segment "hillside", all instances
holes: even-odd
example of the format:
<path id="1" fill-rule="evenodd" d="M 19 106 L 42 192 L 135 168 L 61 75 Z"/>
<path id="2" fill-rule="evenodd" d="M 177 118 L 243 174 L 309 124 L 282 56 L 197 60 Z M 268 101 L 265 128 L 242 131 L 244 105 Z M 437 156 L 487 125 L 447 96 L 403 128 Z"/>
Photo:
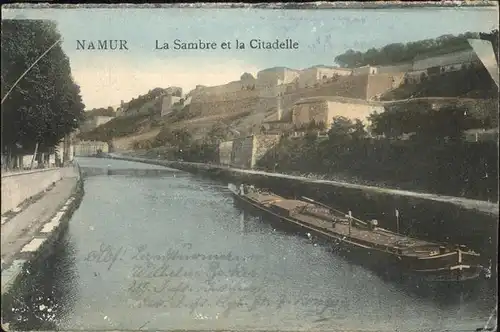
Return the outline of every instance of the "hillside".
<path id="1" fill-rule="evenodd" d="M 122 105 L 127 118 L 119 117 L 88 133 L 80 135 L 82 139 L 91 139 L 105 141 L 113 140 L 117 148 L 125 150 L 131 149 L 134 144 L 154 139 L 161 129 L 168 128 L 175 130 L 188 130 L 195 140 L 203 140 L 214 126 L 219 125 L 226 130 L 226 136 L 232 131 L 236 131 L 243 135 L 259 132 L 263 121 L 270 116 L 277 106 L 277 97 L 259 97 L 260 92 L 255 90 L 245 90 L 213 94 L 190 94 L 190 103 L 183 108 L 174 111 L 162 118 L 161 113 L 161 96 L 167 89 L 156 88 Z M 404 82 L 403 73 L 393 74 L 341 76 L 309 88 L 292 88 L 281 95 L 281 106 L 284 111 L 284 117 L 288 117 L 292 105 L 302 98 L 335 96 L 367 100 L 377 97 L 382 101 L 401 100 L 432 97 L 469 98 L 496 100 L 497 88 L 485 69 L 464 68 L 459 71 L 441 73 L 419 83 Z M 468 48 L 467 38 L 476 36 L 475 32 L 456 36 L 442 36 L 435 39 L 399 44 L 388 45 L 378 50 L 369 50 L 365 53 L 348 51 L 335 59 L 345 63 L 351 62 L 361 66 L 365 62 L 372 64 L 388 64 L 413 58 L 416 53 L 435 54 Z M 491 103 L 480 103 L 482 111 L 490 114 L 492 109 Z M 392 90 L 393 84 L 403 81 L 402 86 Z M 498 33 L 491 38 L 497 40 Z M 450 105 L 454 104 L 451 99 Z"/>
<path id="2" fill-rule="evenodd" d="M 115 148 L 122 150 L 130 149 L 135 142 L 149 140 L 159 132 L 159 128 L 168 127 L 175 129 L 183 128 L 189 131 L 195 139 L 203 139 L 208 131 L 217 124 L 234 129 L 242 134 L 250 134 L 259 132 L 262 123 L 276 108 L 276 98 L 260 98 L 257 91 L 243 91 L 212 96 L 200 96 L 193 98 L 190 104 L 182 109 L 173 112 L 162 118 L 160 117 L 161 109 L 161 98 L 153 97 L 150 93 L 126 103 L 127 113 L 136 115 L 124 117 L 118 117 L 90 132 L 80 134 L 80 139 L 107 141 L 113 140 Z M 282 109 L 288 109 L 297 101 L 302 98 L 321 96 L 340 96 L 365 99 L 367 94 L 368 75 L 342 77 L 315 87 L 300 89 L 282 96 Z"/>
<path id="3" fill-rule="evenodd" d="M 249 91 L 209 97 L 193 98 L 191 103 L 180 110 L 175 111 L 162 118 L 160 114 L 161 110 L 161 98 L 151 99 L 144 98 L 142 104 L 136 101 L 134 109 L 129 109 L 129 113 L 146 112 L 146 114 L 123 117 L 118 117 L 88 133 L 79 135 L 83 139 L 88 139 L 104 141 L 114 140 L 115 148 L 122 150 L 131 149 L 134 143 L 153 139 L 159 132 L 161 128 L 184 129 L 189 131 L 195 140 L 203 139 L 207 133 L 217 124 L 233 129 L 244 135 L 259 132 L 262 123 L 276 108 L 277 103 L 276 98 L 259 98 L 255 92 Z M 492 81 L 487 72 L 481 70 L 472 74 L 464 71 L 445 73 L 418 84 L 406 84 L 381 96 L 382 101 L 428 97 L 451 97 L 491 99 L 493 91 Z M 369 77 L 365 75 L 343 77 L 316 87 L 295 90 L 293 93 L 285 93 L 282 97 L 282 106 L 285 111 L 284 116 L 290 116 L 287 112 L 295 102 L 302 98 L 332 96 L 339 96 L 349 98 L 367 99 L 369 90 L 373 96 L 377 91 L 370 87 Z M 488 111 L 491 107 L 487 105 Z"/>

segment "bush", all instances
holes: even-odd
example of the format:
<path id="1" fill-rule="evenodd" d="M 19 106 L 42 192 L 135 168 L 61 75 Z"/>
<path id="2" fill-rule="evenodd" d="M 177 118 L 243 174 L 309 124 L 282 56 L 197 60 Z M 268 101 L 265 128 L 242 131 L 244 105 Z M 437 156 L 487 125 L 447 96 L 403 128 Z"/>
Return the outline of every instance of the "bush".
<path id="1" fill-rule="evenodd" d="M 498 201 L 498 176 L 497 163 L 498 155 L 496 142 L 443 142 L 430 144 L 426 142 L 409 140 L 404 141 L 398 140 L 364 138 L 356 139 L 331 139 L 321 142 L 316 141 L 312 142 L 306 138 L 298 139 L 283 138 L 277 146 L 275 151 L 268 152 L 258 163 L 257 167 L 270 171 L 290 173 L 311 173 L 327 175 L 334 178 L 341 176 L 361 179 L 366 182 L 413 190 L 421 190 L 441 194 L 467 197 L 476 199 Z"/>

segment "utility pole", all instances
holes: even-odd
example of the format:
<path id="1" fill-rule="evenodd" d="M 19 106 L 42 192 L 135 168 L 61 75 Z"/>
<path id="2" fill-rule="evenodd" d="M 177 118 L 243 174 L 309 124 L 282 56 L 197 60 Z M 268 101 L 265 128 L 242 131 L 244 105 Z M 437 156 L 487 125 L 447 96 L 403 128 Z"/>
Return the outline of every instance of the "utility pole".
<path id="1" fill-rule="evenodd" d="M 69 136 L 67 133 L 64 137 L 63 142 L 63 165 L 65 165 L 68 161 L 69 163 Z"/>
<path id="2" fill-rule="evenodd" d="M 400 227 L 399 226 L 399 213 L 398 209 L 395 209 L 395 213 L 397 226 L 397 233 L 399 234 Z"/>
<path id="3" fill-rule="evenodd" d="M 351 237 L 352 219 L 353 219 L 352 216 L 352 212 L 350 211 L 348 212 L 349 224 L 349 237 Z"/>

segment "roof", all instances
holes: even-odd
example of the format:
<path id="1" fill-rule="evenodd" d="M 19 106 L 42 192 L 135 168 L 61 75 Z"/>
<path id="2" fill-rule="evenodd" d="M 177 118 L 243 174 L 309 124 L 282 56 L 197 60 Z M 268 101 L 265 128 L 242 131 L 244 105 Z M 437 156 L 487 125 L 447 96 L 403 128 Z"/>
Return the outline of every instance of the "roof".
<path id="1" fill-rule="evenodd" d="M 409 61 L 395 63 L 380 65 L 373 66 L 373 67 L 380 68 L 394 67 L 405 66 L 413 66 L 413 60 Z"/>
<path id="2" fill-rule="evenodd" d="M 350 68 L 345 68 L 333 66 L 321 65 L 315 65 L 306 69 L 319 68 L 325 68 L 339 70 L 348 71 L 352 71 L 352 69 Z"/>
<path id="3" fill-rule="evenodd" d="M 281 136 L 278 134 L 249 134 L 251 135 L 247 135 L 238 137 L 231 139 L 229 139 L 223 142 L 229 142 L 229 141 L 233 142 L 236 141 L 250 138 L 255 137 L 261 137 L 263 136 L 274 137 L 276 138 Z"/>
<path id="4" fill-rule="evenodd" d="M 468 48 L 464 47 L 466 48 L 456 50 L 451 52 L 438 52 L 426 53 L 418 55 L 414 57 L 413 61 L 417 61 L 429 59 L 434 58 L 439 58 L 447 56 L 458 56 L 464 54 L 468 54 L 473 53 L 475 56 L 475 54 L 474 50 L 470 47 Z"/>
<path id="5" fill-rule="evenodd" d="M 333 66 L 319 65 L 315 65 L 305 69 L 303 70 L 318 68 L 323 68 L 334 69 L 339 70 L 352 71 L 352 68 L 345 68 Z"/>
<path id="6" fill-rule="evenodd" d="M 356 104 L 360 104 L 376 106 L 380 106 L 383 104 L 382 103 L 374 101 L 369 101 L 362 99 L 349 98 L 336 96 L 319 96 L 315 97 L 303 98 L 294 103 L 294 105 L 309 103 L 321 102 L 325 101 Z"/>
<path id="7" fill-rule="evenodd" d="M 267 123 L 269 124 L 288 123 L 290 123 L 290 121 L 282 119 L 283 120 L 273 120 L 263 121 L 263 124 Z"/>

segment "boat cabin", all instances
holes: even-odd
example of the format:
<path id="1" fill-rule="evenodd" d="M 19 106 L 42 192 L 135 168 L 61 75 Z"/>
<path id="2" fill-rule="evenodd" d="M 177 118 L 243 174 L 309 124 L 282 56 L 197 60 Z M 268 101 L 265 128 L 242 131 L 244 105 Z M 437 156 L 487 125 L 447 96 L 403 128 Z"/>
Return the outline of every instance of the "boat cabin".
<path id="1" fill-rule="evenodd" d="M 270 209 L 274 212 L 281 215 L 286 216 L 288 217 L 294 215 L 292 214 L 300 213 L 303 209 L 309 205 L 308 203 L 302 201 L 296 200 L 281 200 L 273 202 L 270 205 Z"/>

